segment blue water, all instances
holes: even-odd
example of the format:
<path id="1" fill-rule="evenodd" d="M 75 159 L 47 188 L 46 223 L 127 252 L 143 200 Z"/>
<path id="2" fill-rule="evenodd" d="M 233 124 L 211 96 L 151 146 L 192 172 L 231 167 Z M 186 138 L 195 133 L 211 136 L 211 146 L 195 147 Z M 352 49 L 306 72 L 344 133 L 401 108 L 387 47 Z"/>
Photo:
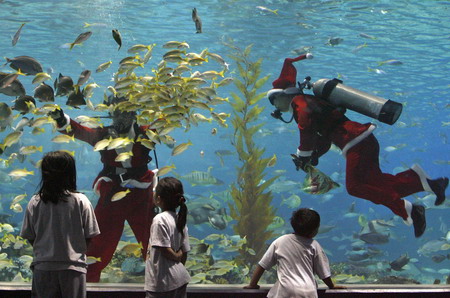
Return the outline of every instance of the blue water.
<path id="1" fill-rule="evenodd" d="M 450 100 L 450 83 L 448 79 L 450 60 L 450 1 L 444 1 L 210 1 L 71 1 L 0 1 L 0 54 L 8 59 L 25 54 L 36 58 L 55 79 L 59 73 L 77 78 L 83 69 L 95 70 L 101 63 L 112 60 L 115 64 L 105 72 L 92 74 L 90 81 L 102 86 L 94 92 L 93 103 L 100 103 L 118 62 L 127 55 L 126 50 L 134 44 L 157 44 L 144 72 L 149 74 L 166 52 L 161 46 L 169 40 L 187 41 L 191 51 L 199 53 L 205 48 L 224 57 L 230 65 L 228 76 L 239 77 L 234 62 L 226 56 L 231 51 L 222 43 L 230 38 L 241 48 L 253 44 L 251 57 L 255 60 L 263 57 L 263 74 L 272 75 L 260 92 L 271 89 L 271 82 L 277 78 L 285 58 L 298 56 L 293 50 L 308 46 L 315 59 L 297 62 L 297 81 L 308 75 L 313 79 L 339 77 L 349 86 L 404 104 L 403 114 L 393 127 L 350 111 L 348 116 L 356 121 L 377 123 L 375 134 L 380 144 L 380 161 L 382 170 L 392 173 L 415 163 L 420 163 L 431 177 L 449 175 L 450 146 L 449 142 Z M 180 156 L 171 157 L 171 150 L 163 145 L 157 147 L 159 166 L 175 164 L 178 175 L 185 175 L 195 170 L 204 172 L 212 165 L 211 174 L 226 183 L 219 186 L 191 186 L 185 182 L 185 191 L 193 197 L 207 197 L 228 189 L 230 184 L 236 181 L 236 167 L 241 165 L 236 155 L 224 156 L 222 166 L 215 150 L 234 150 L 228 137 L 234 131 L 211 124 L 203 124 L 185 133 L 182 129 L 174 132 L 178 143 L 191 141 L 195 144 Z M 392 274 L 409 277 L 424 283 L 433 283 L 436 278 L 445 281 L 448 275 L 449 259 L 436 263 L 430 259 L 434 254 L 448 255 L 449 238 L 444 248 L 423 256 L 416 251 L 426 243 L 446 237 L 449 231 L 448 211 L 449 201 L 442 207 L 427 206 L 428 229 L 423 237 L 415 240 L 412 229 L 395 216 L 389 244 L 374 245 L 383 250 L 382 255 L 375 257 L 371 265 L 382 269 L 405 252 L 412 260 L 404 271 Z M 359 231 L 358 217 L 344 217 L 350 206 L 355 201 L 355 212 L 368 218 L 390 220 L 393 216 L 387 208 L 348 195 L 343 186 L 327 195 L 313 196 L 295 190 L 302 200 L 301 206 L 317 209 L 322 217 L 322 225 L 335 225 L 330 232 L 319 235 L 318 239 L 329 254 L 331 263 L 346 262 L 352 239 L 337 241 L 334 237 L 351 236 Z M 269 178 L 275 170 L 286 170 L 283 179 L 302 182 L 305 175 L 295 171 L 289 155 L 297 149 L 299 138 L 295 123 L 285 124 L 270 117 L 273 107 L 264 99 L 259 103 L 266 108 L 259 120 L 265 124 L 256 142 L 266 149 L 266 158 L 276 153 L 278 161 L 275 167 L 266 169 Z M 59 149 L 75 150 L 79 172 L 78 181 L 79 189 L 87 191 L 101 166 L 97 153 L 81 142 L 61 145 L 49 142 L 56 133 L 46 126 L 47 132 L 39 137 L 27 132 L 22 138 L 22 145 L 44 145 L 44 151 Z M 40 177 L 36 175 L 10 183 L 1 184 L 1 212 L 12 216 L 9 220 L 19 229 L 23 214 L 9 210 L 9 201 L 18 194 L 34 192 Z M 338 153 L 331 151 L 320 160 L 320 169 L 329 175 L 334 174 L 340 184 L 345 185 L 345 159 Z M 281 196 L 289 197 L 292 192 L 274 193 L 273 204 L 279 216 L 288 221 L 293 210 L 281 203 Z M 211 233 L 234 234 L 231 221 L 226 230 L 218 231 L 207 225 L 190 227 L 192 236 L 201 238 Z M 88 29 L 94 33 L 82 46 L 77 46 L 71 51 L 63 46 Z M 73 117 L 80 115 L 99 115 L 83 108 L 77 110 L 64 107 L 65 98 L 57 98 L 56 102 Z M 6 172 L 16 168 L 34 169 L 29 161 L 41 159 L 40 153 L 34 153 L 23 164 L 15 162 L 12 167 L 0 170 Z M 195 7 L 203 21 L 203 33 L 196 34 L 190 11 Z M 10 38 L 22 23 L 26 23 L 16 46 L 12 47 Z M 117 29 L 121 32 L 123 44 L 119 52 L 110 30 Z M 229 92 L 237 92 L 233 85 L 219 89 L 219 97 L 231 97 Z M 29 95 L 33 92 L 32 77 L 20 78 Z M 425 193 L 420 193 L 407 199 L 424 204 Z M 336 46 L 326 45 L 329 39 L 338 37 L 344 40 Z M 402 65 L 377 64 L 390 59 L 402 61 Z M 0 101 L 10 104 L 14 98 L 0 94 Z M 231 113 L 229 105 L 221 105 L 216 110 Z M 262 10 L 257 6 L 278 9 L 278 14 Z M 210 132 L 213 127 L 218 127 L 218 135 L 212 136 Z M 8 128 L 0 134 L 2 139 L 12 130 Z M 219 70 L 218 64 L 211 62 L 207 66 Z M 389 146 L 399 146 L 393 151 L 384 150 Z M 93 25 L 89 29 L 83 28 L 85 22 Z M 13 71 L 6 65 L 1 71 Z M 230 202 L 220 202 L 224 208 Z M 366 42 L 365 48 L 355 49 Z M 291 231 L 287 223 L 284 231 Z M 375 39 L 364 38 L 364 33 Z M 90 194 L 94 205 L 96 197 Z"/>

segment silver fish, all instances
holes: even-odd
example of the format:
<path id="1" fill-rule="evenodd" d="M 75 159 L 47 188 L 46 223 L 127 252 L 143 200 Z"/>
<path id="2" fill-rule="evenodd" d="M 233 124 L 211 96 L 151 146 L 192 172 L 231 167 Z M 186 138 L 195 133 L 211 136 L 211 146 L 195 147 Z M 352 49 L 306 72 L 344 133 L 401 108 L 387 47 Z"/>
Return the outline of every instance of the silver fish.
<path id="1" fill-rule="evenodd" d="M 91 71 L 89 70 L 84 70 L 80 75 L 77 82 L 77 86 L 81 86 L 85 84 L 87 82 L 91 75 Z"/>
<path id="2" fill-rule="evenodd" d="M 74 42 L 70 44 L 70 51 L 75 45 L 80 44 L 87 40 L 92 34 L 91 30 L 80 34 L 79 35 L 75 40 Z"/>
<path id="3" fill-rule="evenodd" d="M 25 24 L 26 23 L 22 23 L 21 25 L 15 34 L 12 39 L 12 46 L 15 46 L 20 38 L 20 34 L 22 29 Z"/>

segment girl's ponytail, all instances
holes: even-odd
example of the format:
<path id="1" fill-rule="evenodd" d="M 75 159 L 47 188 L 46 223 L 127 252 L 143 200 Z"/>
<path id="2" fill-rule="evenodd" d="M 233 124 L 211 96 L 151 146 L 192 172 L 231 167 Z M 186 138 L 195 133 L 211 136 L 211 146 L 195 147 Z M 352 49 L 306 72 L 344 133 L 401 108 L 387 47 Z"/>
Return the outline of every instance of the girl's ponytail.
<path id="1" fill-rule="evenodd" d="M 188 210 L 186 204 L 186 200 L 184 196 L 184 192 L 183 187 L 181 181 L 174 177 L 165 177 L 160 180 L 157 185 L 155 191 L 155 196 L 159 197 L 165 202 L 165 207 L 169 210 L 175 211 L 179 207 L 180 207 L 179 211 L 177 215 L 176 224 L 177 229 L 183 236 L 183 231 L 186 225 L 187 221 L 187 216 Z"/>
<path id="2" fill-rule="evenodd" d="M 185 205 L 186 199 L 183 197 L 185 196 L 181 196 L 179 200 L 180 204 L 179 203 L 180 208 L 178 213 L 177 215 L 177 219 L 176 226 L 178 231 L 184 236 L 183 231 L 186 225 L 187 220 L 187 216 L 188 210 L 186 204 Z"/>

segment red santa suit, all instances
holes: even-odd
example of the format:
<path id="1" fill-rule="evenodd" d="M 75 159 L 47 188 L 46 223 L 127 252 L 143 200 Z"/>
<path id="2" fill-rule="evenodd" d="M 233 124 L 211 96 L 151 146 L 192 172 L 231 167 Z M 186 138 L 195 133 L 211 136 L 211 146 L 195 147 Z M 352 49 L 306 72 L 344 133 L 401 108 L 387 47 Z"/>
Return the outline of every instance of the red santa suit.
<path id="1" fill-rule="evenodd" d="M 101 272 L 111 260 L 122 234 L 125 220 L 129 223 L 138 243 L 142 244 L 141 252 L 144 259 L 147 249 L 151 223 L 154 216 L 153 192 L 151 187 L 154 177 L 154 172 L 148 170 L 147 164 L 151 161 L 149 154 L 150 150 L 138 142 L 128 144 L 125 148 L 100 150 L 101 160 L 104 167 L 95 179 L 93 185 L 94 191 L 100 196 L 95 209 L 95 214 L 100 228 L 101 234 L 92 239 L 87 250 L 87 255 L 101 260 L 88 266 L 87 282 L 99 282 Z M 65 126 L 59 128 L 60 131 L 88 143 L 93 146 L 99 141 L 108 137 L 111 128 L 89 128 L 81 125 L 65 115 L 67 121 Z M 145 138 L 145 128 L 134 124 L 128 133 L 128 138 L 136 140 L 138 136 Z M 116 157 L 121 153 L 129 151 L 133 152 L 131 158 L 123 162 L 115 162 Z M 124 198 L 112 202 L 111 199 L 116 192 L 131 190 Z M 64 129 L 70 124 L 69 133 Z"/>
<path id="2" fill-rule="evenodd" d="M 294 117 L 300 131 L 300 145 L 297 152 L 298 156 L 308 157 L 312 155 L 314 150 L 320 156 L 327 152 L 332 143 L 341 149 L 343 154 L 346 158 L 346 187 L 349 194 L 361 198 L 368 200 L 376 204 L 381 204 L 387 207 L 410 224 L 412 223 L 410 216 L 412 207 L 410 202 L 400 199 L 411 194 L 425 190 L 431 191 L 426 179 L 428 178 L 424 172 L 418 165 L 414 165 L 412 169 L 393 175 L 381 172 L 379 165 L 379 143 L 372 133 L 376 126 L 369 123 L 363 124 L 349 120 L 340 109 L 331 106 L 326 102 L 310 95 L 301 94 L 295 97 L 291 103 L 294 113 Z"/>
<path id="3" fill-rule="evenodd" d="M 349 120 L 341 109 L 333 106 L 325 101 L 310 95 L 303 94 L 302 89 L 296 87 L 296 78 L 297 72 L 292 62 L 313 58 L 309 53 L 293 58 L 286 58 L 279 78 L 272 82 L 273 88 L 267 95 L 272 105 L 279 94 L 296 94 L 291 103 L 295 119 L 300 131 L 300 145 L 297 151 L 297 157 L 309 157 L 312 161 L 327 152 L 332 144 L 340 148 L 346 159 L 346 186 L 348 193 L 354 196 L 368 200 L 376 204 L 381 204 L 389 208 L 397 215 L 403 218 L 408 225 L 413 223 L 411 216 L 413 208 L 412 204 L 402 198 L 414 193 L 425 190 L 432 191 L 427 179 L 429 179 L 423 170 L 417 165 L 406 171 L 394 175 L 383 173 L 379 166 L 379 143 L 371 132 L 375 129 L 375 125 L 369 123 L 363 124 Z M 441 193 L 445 190 L 448 180 L 440 180 Z M 306 78 L 300 86 L 311 86 L 309 82 L 310 78 Z M 425 220 L 423 219 L 421 228 L 425 228 Z"/>

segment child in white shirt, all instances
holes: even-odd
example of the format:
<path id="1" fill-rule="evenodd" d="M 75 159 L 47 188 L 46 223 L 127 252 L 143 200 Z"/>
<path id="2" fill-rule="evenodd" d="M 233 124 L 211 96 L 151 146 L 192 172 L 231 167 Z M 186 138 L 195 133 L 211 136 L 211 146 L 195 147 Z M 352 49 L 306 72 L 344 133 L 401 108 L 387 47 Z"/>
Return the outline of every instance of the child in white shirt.
<path id="1" fill-rule="evenodd" d="M 277 275 L 278 279 L 269 292 L 267 297 L 288 298 L 311 298 L 318 297 L 317 290 L 317 284 L 314 277 L 314 273 L 318 275 L 330 289 L 341 289 L 346 287 L 339 286 L 335 286 L 331 278 L 331 274 L 328 259 L 319 243 L 313 239 L 317 234 L 320 224 L 320 215 L 314 210 L 305 208 L 301 208 L 294 212 L 290 223 L 296 233 L 283 235 L 275 240 L 269 247 L 257 266 L 249 285 L 243 288 L 250 289 L 259 289 L 258 282 L 264 271 L 270 269 L 272 266 L 277 265 Z"/>
<path id="2" fill-rule="evenodd" d="M 186 261 L 188 251 L 190 251 L 188 230 L 186 225 L 187 215 L 187 208 L 185 202 L 183 187 L 182 183 L 177 179 L 173 177 L 166 177 L 159 181 L 155 191 L 155 204 L 163 210 L 163 212 L 155 216 L 152 223 L 146 263 L 145 282 L 146 298 L 153 298 L 161 297 L 170 298 L 178 298 L 187 297 L 186 289 L 190 279 L 189 273 L 184 265 Z M 178 214 L 176 212 L 177 207 L 180 207 Z"/>

